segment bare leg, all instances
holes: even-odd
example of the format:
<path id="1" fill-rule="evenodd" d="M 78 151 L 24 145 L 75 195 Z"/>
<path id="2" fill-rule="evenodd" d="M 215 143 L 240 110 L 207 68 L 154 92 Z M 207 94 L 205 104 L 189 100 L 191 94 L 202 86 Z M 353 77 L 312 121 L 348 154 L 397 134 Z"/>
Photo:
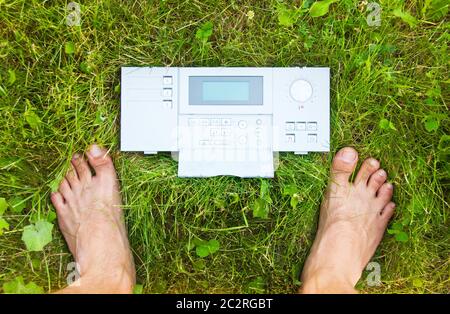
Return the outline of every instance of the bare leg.
<path id="1" fill-rule="evenodd" d="M 121 205 L 122 205 L 116 173 L 111 159 L 106 150 L 93 145 L 87 155 L 88 162 L 80 155 L 76 154 L 72 160 L 72 168 L 60 184 L 59 191 L 51 194 L 51 199 L 56 209 L 60 228 L 80 270 L 80 278 L 72 284 L 57 293 L 131 293 L 135 282 L 135 270 L 132 256 L 129 246 Z M 93 176 L 89 166 L 95 171 Z"/>
<path id="2" fill-rule="evenodd" d="M 393 214 L 395 205 L 391 200 L 393 192 L 393 184 L 385 183 L 387 176 L 377 160 L 370 158 L 364 161 L 353 183 L 349 182 L 350 177 L 356 166 L 358 158 L 357 152 L 352 148 L 347 147 L 340 150 L 334 158 L 331 171 L 331 180 L 321 207 L 318 231 L 315 240 L 303 269 L 301 293 L 356 293 L 355 286 L 361 275 L 364 268 L 373 255 L 383 236 L 389 220 Z"/>

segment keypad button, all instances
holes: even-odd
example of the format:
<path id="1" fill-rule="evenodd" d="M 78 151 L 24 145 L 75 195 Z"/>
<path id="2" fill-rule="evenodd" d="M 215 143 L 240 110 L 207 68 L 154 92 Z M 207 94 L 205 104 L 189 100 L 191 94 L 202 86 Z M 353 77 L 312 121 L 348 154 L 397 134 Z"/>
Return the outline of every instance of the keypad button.
<path id="1" fill-rule="evenodd" d="M 172 109 L 173 107 L 173 105 L 172 100 L 164 100 L 163 103 L 164 103 L 164 107 L 168 109 Z"/>
<path id="2" fill-rule="evenodd" d="M 166 97 L 172 97 L 172 89 L 170 88 L 164 88 L 163 91 L 163 96 Z"/>
<path id="3" fill-rule="evenodd" d="M 309 143 L 316 143 L 317 141 L 317 135 L 315 134 L 308 134 L 307 141 Z"/>
<path id="4" fill-rule="evenodd" d="M 190 118 L 189 120 L 188 118 L 188 126 L 195 126 L 199 125 L 199 119 Z"/>
<path id="5" fill-rule="evenodd" d="M 199 143 L 200 146 L 206 146 L 210 144 L 211 143 L 207 140 L 200 140 Z"/>
<path id="6" fill-rule="evenodd" d="M 210 119 L 210 124 L 213 126 L 219 126 L 221 123 L 220 119 Z"/>
<path id="7" fill-rule="evenodd" d="M 224 136 L 230 136 L 231 134 L 231 130 L 229 129 L 222 129 L 221 131 L 221 135 Z"/>
<path id="8" fill-rule="evenodd" d="M 294 131 L 295 129 L 295 123 L 293 122 L 286 122 L 285 127 L 286 131 Z"/>
<path id="9" fill-rule="evenodd" d="M 240 120 L 238 123 L 239 128 L 243 129 L 246 128 L 247 128 L 247 121 L 243 120 Z"/>
<path id="10" fill-rule="evenodd" d="M 315 122 L 308 122 L 307 126 L 307 130 L 310 131 L 316 131 L 317 129 L 317 123 Z"/>
<path id="11" fill-rule="evenodd" d="M 302 131 L 306 130 L 306 123 L 304 122 L 296 122 L 295 125 L 295 130 L 298 131 Z"/>
<path id="12" fill-rule="evenodd" d="M 220 132 L 221 131 L 217 128 L 212 128 L 210 132 L 211 136 L 219 136 Z"/>
<path id="13" fill-rule="evenodd" d="M 200 119 L 199 122 L 200 125 L 203 126 L 208 126 L 210 122 L 209 123 L 209 119 Z"/>
<path id="14" fill-rule="evenodd" d="M 166 85 L 171 85 L 173 84 L 173 80 L 172 76 L 164 76 L 163 79 L 163 84 Z"/>
<path id="15" fill-rule="evenodd" d="M 286 142 L 289 143 L 295 143 L 295 134 L 286 134 Z"/>
<path id="16" fill-rule="evenodd" d="M 225 126 L 230 126 L 231 124 L 231 119 L 222 119 L 222 125 Z"/>
<path id="17" fill-rule="evenodd" d="M 261 119 L 257 119 L 256 122 L 257 125 L 261 125 L 262 124 L 262 120 Z"/>
<path id="18" fill-rule="evenodd" d="M 313 93 L 313 89 L 311 85 L 308 81 L 303 80 L 299 80 L 295 81 L 291 86 L 290 90 L 291 96 L 294 100 L 298 101 L 303 102 L 307 101 L 312 95 Z"/>

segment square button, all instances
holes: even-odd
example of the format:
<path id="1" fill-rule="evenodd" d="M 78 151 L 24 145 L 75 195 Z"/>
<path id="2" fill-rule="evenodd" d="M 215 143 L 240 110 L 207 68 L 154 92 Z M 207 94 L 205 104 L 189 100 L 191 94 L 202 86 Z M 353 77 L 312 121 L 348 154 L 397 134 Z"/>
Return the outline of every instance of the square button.
<path id="1" fill-rule="evenodd" d="M 224 136 L 230 136 L 231 134 L 231 130 L 229 129 L 222 129 L 221 131 L 221 135 Z"/>
<path id="2" fill-rule="evenodd" d="M 295 134 L 286 134 L 286 142 L 289 143 L 295 143 Z"/>
<path id="3" fill-rule="evenodd" d="M 173 83 L 173 81 L 172 76 L 164 76 L 163 79 L 163 84 L 166 85 L 172 85 Z"/>
<path id="4" fill-rule="evenodd" d="M 296 122 L 295 126 L 295 130 L 298 131 L 305 131 L 306 129 L 306 123 L 304 122 Z"/>
<path id="5" fill-rule="evenodd" d="M 172 97 L 172 89 L 170 88 L 164 88 L 163 91 L 163 96 L 166 97 Z"/>
<path id="6" fill-rule="evenodd" d="M 220 132 L 220 129 L 216 128 L 212 128 L 210 132 L 211 136 L 219 136 Z"/>
<path id="7" fill-rule="evenodd" d="M 188 121 L 188 126 L 195 126 L 199 125 L 199 119 L 191 118 Z"/>
<path id="8" fill-rule="evenodd" d="M 295 129 L 295 123 L 293 122 L 287 122 L 286 121 L 285 126 L 286 131 L 294 131 Z"/>
<path id="9" fill-rule="evenodd" d="M 230 126 L 231 124 L 231 120 L 229 119 L 222 119 L 222 125 L 225 126 Z"/>
<path id="10" fill-rule="evenodd" d="M 315 122 L 308 122 L 307 126 L 307 130 L 310 131 L 316 131 L 317 129 L 317 123 Z"/>
<path id="11" fill-rule="evenodd" d="M 317 143 L 317 135 L 315 134 L 308 134 L 307 141 L 309 143 Z"/>
<path id="12" fill-rule="evenodd" d="M 164 107 L 168 109 L 172 109 L 173 107 L 172 100 L 164 100 L 163 103 L 164 103 Z"/>
<path id="13" fill-rule="evenodd" d="M 201 126 L 208 126 L 209 124 L 209 120 L 207 119 L 200 119 L 200 121 L 199 121 Z"/>
<path id="14" fill-rule="evenodd" d="M 210 122 L 211 125 L 214 126 L 219 126 L 221 123 L 220 119 L 211 119 Z"/>

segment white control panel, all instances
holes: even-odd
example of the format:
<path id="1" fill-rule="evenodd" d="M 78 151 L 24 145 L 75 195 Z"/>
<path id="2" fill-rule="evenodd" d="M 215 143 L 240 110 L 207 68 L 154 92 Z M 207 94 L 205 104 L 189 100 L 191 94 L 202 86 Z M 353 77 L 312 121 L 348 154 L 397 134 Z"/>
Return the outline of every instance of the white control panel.
<path id="1" fill-rule="evenodd" d="M 165 151 L 175 153 L 179 162 L 178 175 L 184 177 L 202 177 L 222 175 L 231 175 L 243 177 L 273 177 L 275 169 L 273 156 L 275 152 L 294 152 L 300 154 L 311 152 L 329 152 L 330 68 L 220 68 L 123 67 L 121 82 L 121 151 L 139 151 L 149 154 Z"/>

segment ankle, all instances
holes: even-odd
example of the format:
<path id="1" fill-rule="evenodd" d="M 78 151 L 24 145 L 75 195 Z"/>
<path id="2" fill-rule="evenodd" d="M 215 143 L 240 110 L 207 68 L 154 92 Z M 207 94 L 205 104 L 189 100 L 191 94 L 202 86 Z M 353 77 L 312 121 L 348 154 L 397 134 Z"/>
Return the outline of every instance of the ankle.
<path id="1" fill-rule="evenodd" d="M 334 269 L 323 269 L 322 270 L 318 270 L 306 274 L 302 274 L 302 285 L 299 292 L 305 294 L 352 294 L 357 293 L 357 290 L 355 289 L 351 279 L 346 277 L 340 270 Z"/>
<path id="2" fill-rule="evenodd" d="M 310 268 L 303 271 L 301 281 L 302 279 L 302 285 L 299 291 L 300 293 L 309 294 L 318 294 L 325 293 L 323 294 L 334 293 L 358 293 L 355 289 L 352 276 L 347 276 L 347 273 L 342 271 L 342 269 L 334 268 L 320 268 L 312 269 Z"/>
<path id="3" fill-rule="evenodd" d="M 81 276 L 79 280 L 79 285 L 88 291 L 91 290 L 97 293 L 106 293 L 131 294 L 133 290 L 135 283 L 135 277 L 134 273 L 129 273 L 131 272 L 124 267 L 121 269 L 117 269 L 113 271 L 89 272 Z"/>

